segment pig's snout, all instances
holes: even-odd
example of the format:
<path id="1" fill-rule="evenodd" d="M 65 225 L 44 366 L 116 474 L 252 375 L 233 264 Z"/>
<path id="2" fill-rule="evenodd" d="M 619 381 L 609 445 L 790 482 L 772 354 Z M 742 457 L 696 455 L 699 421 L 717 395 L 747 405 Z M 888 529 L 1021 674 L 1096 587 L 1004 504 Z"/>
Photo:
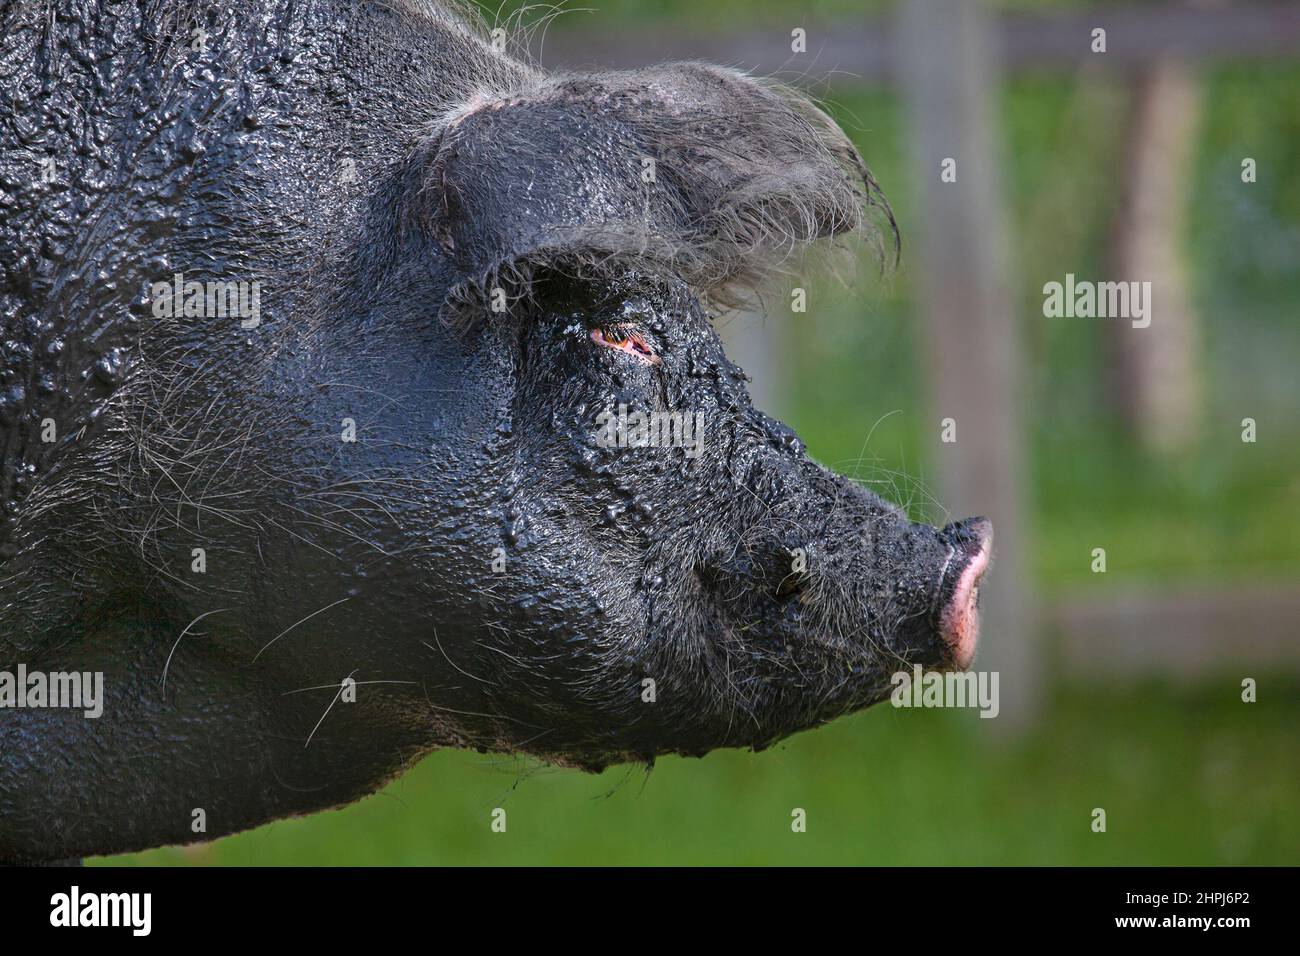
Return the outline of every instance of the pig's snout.
<path id="1" fill-rule="evenodd" d="M 941 534 L 948 540 L 952 549 L 941 587 L 942 603 L 939 616 L 940 636 L 949 649 L 957 666 L 964 669 L 970 666 L 975 654 L 979 629 L 978 599 L 980 583 L 991 559 L 993 531 L 991 522 L 987 518 L 975 517 L 947 525 Z"/>

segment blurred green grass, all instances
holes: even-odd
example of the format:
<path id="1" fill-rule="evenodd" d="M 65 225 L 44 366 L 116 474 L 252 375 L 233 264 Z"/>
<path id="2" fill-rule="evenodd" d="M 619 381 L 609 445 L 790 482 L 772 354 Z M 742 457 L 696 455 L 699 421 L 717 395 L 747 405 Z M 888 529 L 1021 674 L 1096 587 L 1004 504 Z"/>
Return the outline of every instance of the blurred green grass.
<path id="1" fill-rule="evenodd" d="M 966 865 L 1295 864 L 1300 843 L 1300 818 L 1295 813 L 1300 757 L 1293 731 L 1300 723 L 1300 687 L 1263 682 L 1259 704 L 1241 704 L 1235 682 L 1229 680 L 1191 692 L 1151 684 L 1120 694 L 1100 687 L 1056 692 L 1046 718 L 1024 742 L 1005 748 L 985 737 L 994 729 L 970 712 L 898 711 L 885 705 L 795 737 L 763 753 L 718 751 L 702 759 L 662 758 L 648 775 L 642 767 L 616 767 L 596 776 L 540 766 L 529 761 L 447 751 L 435 753 L 383 792 L 342 810 L 270 825 L 198 848 L 166 849 L 99 862 L 134 865 L 416 865 L 829 864 Z M 507 832 L 491 833 L 490 820 L 496 806 L 506 810 Z M 791 832 L 791 812 L 796 807 L 807 811 L 807 832 Z M 1093 808 L 1106 809 L 1107 833 L 1090 831 Z"/>
<path id="2" fill-rule="evenodd" d="M 1023 741 L 1003 743 L 973 713 L 909 712 L 880 707 L 793 738 L 765 753 L 717 752 L 702 760 L 663 758 L 649 775 L 640 767 L 616 767 L 596 777 L 509 757 L 437 752 L 380 794 L 344 810 L 276 824 L 189 850 L 169 849 L 99 861 L 120 864 L 1022 864 L 1295 864 L 1300 862 L 1300 692 L 1293 680 L 1255 673 L 1261 688 L 1259 704 L 1241 703 L 1237 675 L 1193 687 L 1144 682 L 1119 687 L 1055 684 L 1042 717 Z M 1284 65 L 1225 67 L 1206 74 L 1206 103 L 1188 245 L 1206 340 L 1207 427 L 1200 447 L 1179 460 L 1155 460 L 1121 436 L 1106 395 L 1096 325 L 1047 323 L 1037 311 L 1043 277 L 1102 272 L 1117 164 L 1116 109 L 1121 92 L 1103 80 L 1084 96 L 1075 76 L 1038 76 L 1012 82 L 1003 98 L 1005 170 L 1025 334 L 1033 587 L 1047 596 L 1094 580 L 1086 558 L 1096 539 L 1109 544 L 1109 582 L 1212 583 L 1296 577 L 1300 556 L 1300 337 L 1295 331 L 1300 282 L 1300 70 Z M 924 457 L 920 333 L 913 316 L 909 224 L 915 223 L 915 183 L 899 102 L 885 91 L 838 91 L 828 106 L 861 147 L 905 227 L 904 264 L 882 284 L 870 267 L 846 290 L 787 322 L 788 417 L 817 457 L 929 519 L 942 513 L 931 494 L 935 464 Z M 1260 183 L 1243 189 L 1237 171 L 1245 154 L 1260 162 Z M 1249 414 L 1260 422 L 1260 444 L 1239 442 L 1240 419 Z M 702 17 L 737 17 L 739 8 L 678 4 Z M 490 833 L 490 812 L 499 805 L 508 811 L 508 833 Z M 808 833 L 789 831 L 793 807 L 808 811 Z M 1089 830 L 1093 807 L 1108 811 L 1108 833 Z M 637 4 L 646 16 L 663 14 L 664 4 Z"/>

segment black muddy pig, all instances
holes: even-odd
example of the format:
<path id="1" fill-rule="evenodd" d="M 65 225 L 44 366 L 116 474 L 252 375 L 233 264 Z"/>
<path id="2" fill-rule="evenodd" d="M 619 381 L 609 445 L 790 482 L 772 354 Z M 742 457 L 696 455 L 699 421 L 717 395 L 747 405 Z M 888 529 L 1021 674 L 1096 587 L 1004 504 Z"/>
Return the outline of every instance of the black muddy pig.
<path id="1" fill-rule="evenodd" d="M 8 0 L 0 32 L 0 860 L 35 862 L 208 838 L 366 796 L 436 746 L 523 753 L 584 769 L 732 746 L 759 747 L 885 698 L 897 669 L 968 666 L 975 649 L 978 583 L 989 559 L 990 527 L 978 518 L 934 529 L 811 460 L 792 430 L 752 408 L 741 372 L 726 359 L 706 310 L 731 304 L 817 239 L 897 233 L 861 156 L 825 114 L 793 89 L 699 62 L 628 72 L 547 73 L 506 52 L 468 17 L 422 0 Z"/>

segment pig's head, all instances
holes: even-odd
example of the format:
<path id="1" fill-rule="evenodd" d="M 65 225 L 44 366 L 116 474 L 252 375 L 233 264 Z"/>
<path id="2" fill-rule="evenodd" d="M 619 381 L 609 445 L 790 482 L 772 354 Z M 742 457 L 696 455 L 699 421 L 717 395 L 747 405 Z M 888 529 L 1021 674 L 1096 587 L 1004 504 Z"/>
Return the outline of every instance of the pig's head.
<path id="1" fill-rule="evenodd" d="M 124 66 L 117 83 L 154 104 L 190 103 L 155 129 L 119 129 L 94 170 L 67 177 L 65 205 L 113 198 L 108 221 L 63 216 L 10 280 L 28 311 L 10 325 L 5 489 L 14 506 L 0 542 L 7 622 L 20 653 L 109 670 L 107 719 L 127 729 L 106 736 L 103 788 L 167 803 L 166 787 L 134 769 L 113 771 L 112 740 L 186 720 L 182 739 L 208 756 L 180 762 L 188 790 L 239 790 L 231 827 L 357 796 L 433 745 L 525 752 L 580 766 L 770 742 L 884 698 L 898 669 L 968 666 L 975 650 L 978 584 L 989 559 L 990 526 L 978 518 L 936 529 L 814 462 L 791 429 L 756 410 L 711 325 L 709 310 L 732 303 L 819 240 L 872 235 L 872 220 L 893 223 L 866 166 L 840 129 L 799 93 L 725 69 L 690 63 L 624 73 L 545 75 L 494 53 L 461 26 L 362 5 L 346 30 L 277 20 L 219 33 L 158 90 Z M 189 819 L 180 798 L 177 827 L 134 831 L 115 846 L 154 843 Z M 133 633 L 130 661 L 103 649 Z M 223 78 L 233 86 L 215 106 L 204 93 Z M 336 705 L 344 679 L 356 681 L 355 702 Z M 43 420 L 55 420 L 59 442 L 38 441 Z"/>
<path id="2" fill-rule="evenodd" d="M 443 302 L 461 343 L 453 371 L 438 373 L 430 354 L 408 354 L 385 382 L 456 383 L 457 429 L 417 431 L 435 450 L 433 463 L 412 456 L 397 474 L 424 487 L 433 501 L 393 527 L 385 545 L 428 544 L 402 577 L 374 576 L 373 604 L 402 607 L 381 631 L 419 638 L 437 625 L 452 635 L 481 710 L 509 715 L 511 722 L 484 720 L 476 729 L 492 747 L 521 747 L 588 766 L 671 751 L 699 754 L 722 745 L 758 746 L 882 698 L 900 668 L 968 666 L 974 651 L 978 581 L 988 559 L 989 526 L 978 520 L 938 529 L 908 521 L 900 509 L 813 462 L 792 430 L 752 407 L 741 371 L 729 362 L 703 304 L 760 280 L 804 243 L 865 230 L 877 188 L 851 144 L 818 109 L 786 89 L 716 67 L 681 63 L 652 71 L 540 79 L 508 93 L 479 95 L 452 111 L 404 165 L 372 228 L 391 232 L 395 215 L 403 245 L 387 269 L 424 287 L 399 286 L 400 302 L 368 303 L 385 327 L 425 324 L 430 301 Z M 391 364 L 405 341 L 397 334 L 382 355 Z M 393 428 L 408 428 L 397 410 L 384 415 Z"/>

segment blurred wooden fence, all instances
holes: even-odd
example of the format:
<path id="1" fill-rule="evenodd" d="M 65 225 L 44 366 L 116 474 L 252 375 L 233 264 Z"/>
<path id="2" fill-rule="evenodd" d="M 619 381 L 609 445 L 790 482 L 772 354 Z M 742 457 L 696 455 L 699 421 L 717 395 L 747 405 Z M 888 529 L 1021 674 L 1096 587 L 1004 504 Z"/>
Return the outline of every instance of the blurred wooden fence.
<path id="1" fill-rule="evenodd" d="M 1037 14 L 1005 12 L 991 21 L 992 49 L 1004 71 L 1042 70 L 1069 71 L 1084 64 L 1103 69 L 1143 68 L 1160 56 L 1196 60 L 1239 58 L 1300 58 L 1300 4 L 1293 2 L 1253 2 L 1225 4 L 1139 4 Z M 792 14 L 794 22 L 808 31 L 807 54 L 791 55 L 789 33 L 780 29 L 757 30 L 743 25 L 714 33 L 650 24 L 638 25 L 635 32 L 603 24 L 576 11 L 552 26 L 545 39 L 542 61 L 547 68 L 582 66 L 633 67 L 673 60 L 697 58 L 736 65 L 760 74 L 796 76 L 814 80 L 896 82 L 903 71 L 898 21 L 886 16 L 818 26 Z M 1107 29 L 1107 54 L 1102 58 L 1092 53 L 1088 42 L 1094 27 Z M 955 5 L 971 0 L 948 0 Z"/>

